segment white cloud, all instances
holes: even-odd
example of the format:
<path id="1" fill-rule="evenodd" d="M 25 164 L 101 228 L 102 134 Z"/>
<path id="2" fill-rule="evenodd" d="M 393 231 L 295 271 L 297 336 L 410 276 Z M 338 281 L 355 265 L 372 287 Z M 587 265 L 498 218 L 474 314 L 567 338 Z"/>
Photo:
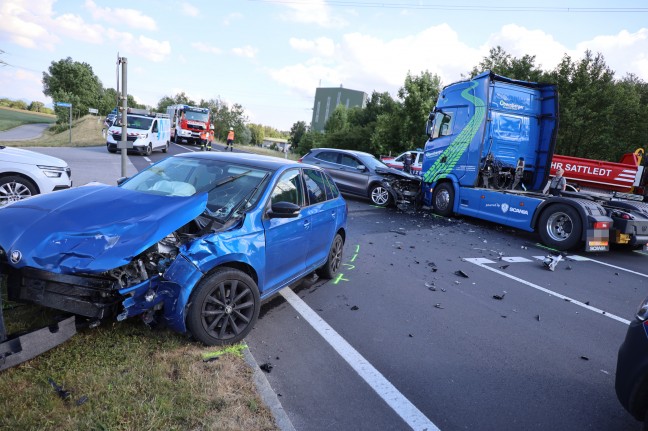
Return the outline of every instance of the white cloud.
<path id="1" fill-rule="evenodd" d="M 118 8 L 114 9 L 107 7 L 102 8 L 98 6 L 91 0 L 86 0 L 85 5 L 95 20 L 102 20 L 112 24 L 116 23 L 123 24 L 133 28 L 148 30 L 153 31 L 158 28 L 154 19 L 144 14 L 140 11 L 133 9 Z"/>
<path id="2" fill-rule="evenodd" d="M 325 27 L 341 27 L 347 25 L 347 22 L 341 18 L 332 16 L 330 9 L 325 0 L 313 0 L 306 2 L 300 2 L 286 3 L 284 6 L 290 10 L 281 16 L 286 20 L 307 24 L 316 24 Z"/>
<path id="3" fill-rule="evenodd" d="M 0 35 L 6 34 L 10 41 L 22 47 L 31 49 L 38 48 L 44 48 L 48 50 L 53 50 L 55 45 L 59 40 L 57 36 L 48 28 L 48 24 L 51 24 L 52 8 L 53 0 L 14 0 L 0 3 L 0 22 L 2 22 L 0 29 Z"/>
<path id="4" fill-rule="evenodd" d="M 500 46 L 509 54 L 515 57 L 520 58 L 527 54 L 536 56 L 536 66 L 540 67 L 545 70 L 553 69 L 561 60 L 565 53 L 580 56 L 580 53 L 574 53 L 569 51 L 567 47 L 555 40 L 553 36 L 548 34 L 541 30 L 530 30 L 514 24 L 510 24 L 502 27 L 498 33 L 491 35 L 487 42 L 483 47 L 484 53 L 482 57 L 488 55 L 488 50 L 492 47 Z"/>
<path id="5" fill-rule="evenodd" d="M 318 56 L 329 57 L 333 56 L 335 52 L 335 45 L 332 39 L 324 37 L 321 37 L 314 40 L 290 38 L 289 43 L 292 48 L 298 51 L 312 53 Z"/>
<path id="6" fill-rule="evenodd" d="M 180 6 L 183 14 L 191 17 L 195 17 L 199 16 L 200 10 L 191 4 L 186 2 L 182 2 Z"/>
<path id="7" fill-rule="evenodd" d="M 258 49 L 251 46 L 249 45 L 245 45 L 247 46 L 233 48 L 232 51 L 235 55 L 242 57 L 249 58 L 254 58 L 258 52 Z"/>
<path id="8" fill-rule="evenodd" d="M 0 82 L 7 83 L 11 83 L 11 85 L 3 85 L 1 90 L 2 96 L 12 99 L 25 99 L 28 101 L 39 101 L 47 104 L 51 103 L 51 99 L 45 96 L 42 92 L 43 87 L 42 80 L 42 73 L 34 72 L 8 67 L 4 67 L 0 69 Z"/>
<path id="9" fill-rule="evenodd" d="M 107 37 L 114 42 L 114 49 L 121 54 L 127 54 L 124 56 L 131 56 L 142 57 L 154 62 L 160 62 L 166 59 L 171 54 L 171 46 L 169 41 L 160 41 L 150 38 L 141 35 L 137 37 L 130 33 L 117 31 L 109 28 L 106 32 Z"/>
<path id="10" fill-rule="evenodd" d="M 67 37 L 89 43 L 98 44 L 102 43 L 104 39 L 103 34 L 106 30 L 100 25 L 85 23 L 79 15 L 65 14 L 55 18 L 54 23 L 56 24 L 57 32 Z"/>
<path id="11" fill-rule="evenodd" d="M 316 87 L 321 86 L 334 85 L 338 85 L 345 79 L 337 68 L 328 67 L 317 62 L 311 62 L 313 63 L 291 65 L 278 69 L 271 69 L 267 71 L 273 79 L 305 96 L 313 96 Z"/>
<path id="12" fill-rule="evenodd" d="M 205 44 L 206 43 L 200 42 L 195 42 L 191 44 L 192 47 L 202 52 L 210 53 L 215 54 L 219 54 L 223 51 L 220 48 Z"/>
<path id="13" fill-rule="evenodd" d="M 582 57 L 584 52 L 588 49 L 595 54 L 599 52 L 603 54 L 607 65 L 612 69 L 616 71 L 615 77 L 619 79 L 623 77 L 628 73 L 633 73 L 645 81 L 648 81 L 648 28 L 643 28 L 634 33 L 630 33 L 624 30 L 615 35 L 604 35 L 596 37 L 591 40 L 582 42 L 577 45 L 577 51 L 580 53 L 578 59 Z"/>
<path id="14" fill-rule="evenodd" d="M 223 23 L 226 27 L 231 25 L 233 21 L 239 20 L 243 18 L 243 14 L 236 12 L 228 15 L 223 19 Z"/>

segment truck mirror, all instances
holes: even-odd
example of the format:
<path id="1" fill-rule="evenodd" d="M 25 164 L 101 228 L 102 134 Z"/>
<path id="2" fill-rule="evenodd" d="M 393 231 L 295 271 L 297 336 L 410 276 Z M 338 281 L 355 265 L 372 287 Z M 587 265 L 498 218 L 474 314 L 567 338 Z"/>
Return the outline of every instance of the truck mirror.
<path id="1" fill-rule="evenodd" d="M 432 119 L 428 119 L 426 123 L 426 133 L 429 138 L 432 138 L 433 127 L 433 123 L 434 124 Z"/>

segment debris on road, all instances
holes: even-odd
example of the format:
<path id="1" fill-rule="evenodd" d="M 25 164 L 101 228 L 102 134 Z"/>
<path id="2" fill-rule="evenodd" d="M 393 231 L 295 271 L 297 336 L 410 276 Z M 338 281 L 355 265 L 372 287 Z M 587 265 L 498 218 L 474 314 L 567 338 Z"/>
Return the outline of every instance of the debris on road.
<path id="1" fill-rule="evenodd" d="M 439 309 L 443 309 L 445 307 L 442 307 L 440 303 L 438 303 L 434 305 L 434 307 Z"/>
<path id="2" fill-rule="evenodd" d="M 434 284 L 434 282 L 426 282 L 425 285 L 430 291 L 435 291 L 437 290 Z"/>
<path id="3" fill-rule="evenodd" d="M 586 356 L 581 356 L 580 358 L 583 360 L 587 361 L 590 359 Z"/>
<path id="4" fill-rule="evenodd" d="M 557 255 L 549 254 L 551 255 L 547 255 L 543 261 L 544 266 L 551 271 L 554 271 L 557 265 L 563 258 L 563 254 L 559 254 Z"/>
<path id="5" fill-rule="evenodd" d="M 260 369 L 267 373 L 270 373 L 273 368 L 273 365 L 269 362 L 260 365 Z"/>
<path id="6" fill-rule="evenodd" d="M 458 270 L 454 272 L 455 275 L 460 276 L 464 278 L 469 278 L 469 276 L 461 270 Z"/>
<path id="7" fill-rule="evenodd" d="M 542 320 L 540 319 L 540 315 L 536 315 L 535 317 L 537 321 L 538 321 Z"/>
<path id="8" fill-rule="evenodd" d="M 504 270 L 508 268 L 511 265 L 507 264 L 505 265 L 503 265 L 499 266 L 499 268 Z"/>
<path id="9" fill-rule="evenodd" d="M 355 305 L 351 307 L 351 310 L 355 311 L 359 310 L 359 307 Z"/>
<path id="10" fill-rule="evenodd" d="M 492 297 L 497 300 L 502 300 L 506 294 L 508 292 L 504 291 L 503 291 L 501 295 L 496 295 L 498 294 L 493 295 Z"/>
<path id="11" fill-rule="evenodd" d="M 404 232 L 396 230 L 390 230 L 390 232 L 395 233 L 402 235 L 406 235 L 406 232 Z"/>

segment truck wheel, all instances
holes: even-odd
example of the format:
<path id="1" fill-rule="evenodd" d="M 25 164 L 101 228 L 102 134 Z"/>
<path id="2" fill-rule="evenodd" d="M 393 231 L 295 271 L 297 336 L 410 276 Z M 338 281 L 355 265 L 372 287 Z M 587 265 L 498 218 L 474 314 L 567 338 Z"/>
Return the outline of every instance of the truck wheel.
<path id="1" fill-rule="evenodd" d="M 327 279 L 332 279 L 337 273 L 341 265 L 343 250 L 344 242 L 340 234 L 336 234 L 330 249 L 326 263 L 321 267 L 316 270 L 317 275 L 322 278 Z"/>
<path id="2" fill-rule="evenodd" d="M 12 202 L 18 201 L 29 197 L 38 194 L 38 191 L 36 187 L 32 182 L 25 178 L 17 176 L 8 176 L 0 178 L 0 207 Z"/>
<path id="3" fill-rule="evenodd" d="M 260 297 L 256 283 L 246 274 L 238 270 L 227 268 L 220 268 L 200 282 L 190 296 L 187 317 L 187 326 L 191 334 L 198 340 L 207 345 L 219 345 L 236 343 L 242 340 L 250 331 L 256 322 L 259 314 L 260 306 Z"/>
<path id="4" fill-rule="evenodd" d="M 370 198 L 373 203 L 378 206 L 385 207 L 389 205 L 391 198 L 389 191 L 384 187 L 380 184 L 375 184 L 377 185 L 372 186 L 369 193 Z"/>
<path id="5" fill-rule="evenodd" d="M 151 155 L 153 150 L 152 147 L 152 143 L 149 143 L 145 150 L 145 154 L 146 156 L 150 156 Z"/>
<path id="6" fill-rule="evenodd" d="M 576 210 L 570 206 L 563 204 L 555 204 L 544 210 L 540 217 L 538 227 L 539 235 L 543 243 L 548 246 L 563 251 L 571 249 L 575 247 L 580 243 L 583 226 L 580 216 Z"/>
<path id="7" fill-rule="evenodd" d="M 453 213 L 454 199 L 454 190 L 451 184 L 446 182 L 441 184 L 434 188 L 433 200 L 433 204 L 434 212 L 442 216 L 449 216 Z"/>

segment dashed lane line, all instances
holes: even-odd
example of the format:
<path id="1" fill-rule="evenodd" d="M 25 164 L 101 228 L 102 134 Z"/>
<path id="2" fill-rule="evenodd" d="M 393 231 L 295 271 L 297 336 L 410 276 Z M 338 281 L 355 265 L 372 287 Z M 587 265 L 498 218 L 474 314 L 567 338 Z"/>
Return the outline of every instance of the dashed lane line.
<path id="1" fill-rule="evenodd" d="M 382 399 L 414 430 L 440 431 L 438 427 L 433 423 L 403 395 L 376 369 L 358 352 L 314 311 L 288 287 L 279 292 L 291 305 L 337 352 Z"/>
<path id="2" fill-rule="evenodd" d="M 500 275 L 519 282 L 540 291 L 569 302 L 573 304 L 609 318 L 628 325 L 631 324 L 629 320 L 623 318 L 594 307 L 572 298 L 553 291 L 540 286 L 520 278 L 494 268 L 487 266 L 486 263 L 494 263 L 496 262 L 483 258 L 465 258 L 464 261 L 471 263 Z"/>

